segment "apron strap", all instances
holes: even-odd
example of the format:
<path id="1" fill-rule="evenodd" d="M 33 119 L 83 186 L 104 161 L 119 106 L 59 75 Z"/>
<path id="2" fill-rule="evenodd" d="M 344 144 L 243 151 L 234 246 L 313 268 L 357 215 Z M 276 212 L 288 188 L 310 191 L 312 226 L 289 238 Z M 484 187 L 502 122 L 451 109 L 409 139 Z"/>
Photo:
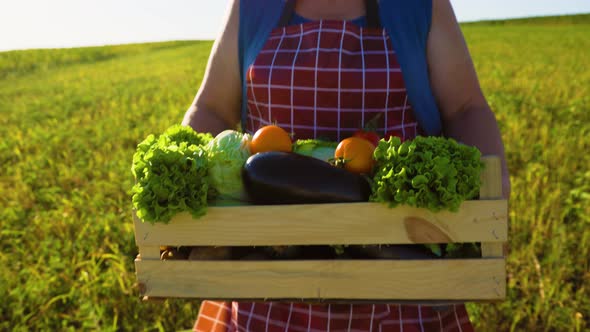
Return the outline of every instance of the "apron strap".
<path id="1" fill-rule="evenodd" d="M 380 18 L 379 13 L 379 8 L 377 0 L 365 0 L 366 18 L 368 28 L 381 28 Z M 294 12 L 296 0 L 286 0 L 286 2 L 277 27 L 283 27 L 288 26 L 289 22 L 290 22 Z"/>
<path id="2" fill-rule="evenodd" d="M 382 28 L 381 22 L 380 21 L 379 8 L 377 0 L 365 0 L 366 15 L 367 27 L 370 28 Z"/>
<path id="3" fill-rule="evenodd" d="M 296 0 L 287 0 L 280 18 L 279 22 L 277 26 L 279 28 L 288 26 L 291 19 L 293 15 L 296 2 Z"/>

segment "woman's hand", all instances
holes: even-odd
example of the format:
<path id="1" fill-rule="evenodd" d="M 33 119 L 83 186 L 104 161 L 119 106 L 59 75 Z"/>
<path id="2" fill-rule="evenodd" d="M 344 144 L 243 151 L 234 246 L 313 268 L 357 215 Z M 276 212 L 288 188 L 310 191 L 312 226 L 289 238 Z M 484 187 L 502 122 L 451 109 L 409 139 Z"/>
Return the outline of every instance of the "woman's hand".
<path id="1" fill-rule="evenodd" d="M 504 198 L 508 199 L 510 194 L 510 183 L 503 145 L 496 119 L 487 102 L 481 90 L 473 63 L 462 33 L 449 0 L 433 0 L 433 14 L 431 28 L 427 44 L 427 55 L 432 89 L 440 110 L 443 124 L 443 132 L 445 136 L 453 138 L 462 143 L 475 146 L 485 155 L 499 155 L 502 160 L 503 192 Z"/>
<path id="2" fill-rule="evenodd" d="M 240 120 L 241 100 L 242 96 L 238 50 L 239 8 L 239 0 L 231 0 L 225 23 L 220 35 L 214 43 L 203 80 L 200 88 L 191 106 L 185 114 L 182 124 L 187 125 L 200 132 L 209 132 L 214 135 L 226 129 L 235 129 Z"/>

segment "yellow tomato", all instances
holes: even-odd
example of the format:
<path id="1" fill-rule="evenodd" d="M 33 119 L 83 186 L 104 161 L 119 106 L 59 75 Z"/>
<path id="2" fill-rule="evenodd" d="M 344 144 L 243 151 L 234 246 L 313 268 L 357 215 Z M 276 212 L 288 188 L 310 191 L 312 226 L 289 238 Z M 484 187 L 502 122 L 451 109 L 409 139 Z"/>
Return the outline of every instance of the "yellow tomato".
<path id="1" fill-rule="evenodd" d="M 345 169 L 351 172 L 361 174 L 369 174 L 372 170 L 374 163 L 373 155 L 375 148 L 373 144 L 366 140 L 358 137 L 351 137 L 341 141 L 337 147 L 335 153 L 335 158 L 338 163 L 342 163 Z"/>
<path id="2" fill-rule="evenodd" d="M 271 151 L 275 151 L 292 152 L 292 141 L 290 135 L 283 129 L 275 125 L 268 125 L 259 129 L 254 135 L 250 143 L 250 149 L 252 154 Z"/>

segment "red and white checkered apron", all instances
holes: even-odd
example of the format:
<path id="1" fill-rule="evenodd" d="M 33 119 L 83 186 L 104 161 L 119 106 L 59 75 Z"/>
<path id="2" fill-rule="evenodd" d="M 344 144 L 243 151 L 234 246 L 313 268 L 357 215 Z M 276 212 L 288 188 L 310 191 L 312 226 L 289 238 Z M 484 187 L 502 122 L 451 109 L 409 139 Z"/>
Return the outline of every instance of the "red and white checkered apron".
<path id="1" fill-rule="evenodd" d="M 420 131 L 411 106 L 408 102 L 404 81 L 389 36 L 384 29 L 362 28 L 345 21 L 323 20 L 275 29 L 248 72 L 247 81 L 248 98 L 247 131 L 252 133 L 262 126 L 274 123 L 293 133 L 295 139 L 322 138 L 338 141 L 349 136 L 380 113 L 377 129 L 380 136 L 395 135 L 405 140 L 415 137 Z M 423 305 L 369 304 L 318 304 L 263 302 L 256 303 L 203 301 L 194 330 L 202 332 L 255 331 L 474 331 L 464 305 L 453 305 L 446 311 Z"/>
<path id="2" fill-rule="evenodd" d="M 417 135 L 417 122 L 408 100 L 399 64 L 392 48 L 389 36 L 384 29 L 361 28 L 346 21 L 328 21 L 324 20 L 274 29 L 266 44 L 247 73 L 247 87 L 248 109 L 246 128 L 247 132 L 255 132 L 259 127 L 274 123 L 293 133 L 295 139 L 310 138 L 322 138 L 338 141 L 349 136 L 379 114 L 381 115 L 377 124 L 377 132 L 382 136 L 393 134 L 406 139 Z"/>

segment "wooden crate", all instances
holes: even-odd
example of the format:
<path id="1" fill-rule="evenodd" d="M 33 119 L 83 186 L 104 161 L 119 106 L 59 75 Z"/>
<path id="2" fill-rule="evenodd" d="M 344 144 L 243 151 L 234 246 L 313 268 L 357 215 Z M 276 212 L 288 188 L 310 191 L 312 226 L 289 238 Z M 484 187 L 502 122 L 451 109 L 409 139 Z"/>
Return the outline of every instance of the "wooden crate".
<path id="1" fill-rule="evenodd" d="M 458 212 L 437 212 L 403 206 L 392 209 L 380 203 L 324 204 L 263 206 L 209 207 L 205 217 L 195 220 L 189 214 L 179 214 L 168 224 L 144 224 L 135 217 L 135 237 L 140 253 L 135 261 L 137 278 L 143 296 L 161 298 L 172 297 L 235 300 L 363 301 L 411 302 L 418 301 L 492 301 L 505 299 L 506 288 L 505 255 L 503 247 L 507 240 L 507 201 L 501 198 L 501 175 L 499 158 L 486 156 L 479 200 L 465 201 Z M 236 261 L 160 261 L 160 246 L 245 246 L 362 244 L 414 244 L 451 242 L 482 242 L 482 257 L 473 259 L 362 260 Z"/>

